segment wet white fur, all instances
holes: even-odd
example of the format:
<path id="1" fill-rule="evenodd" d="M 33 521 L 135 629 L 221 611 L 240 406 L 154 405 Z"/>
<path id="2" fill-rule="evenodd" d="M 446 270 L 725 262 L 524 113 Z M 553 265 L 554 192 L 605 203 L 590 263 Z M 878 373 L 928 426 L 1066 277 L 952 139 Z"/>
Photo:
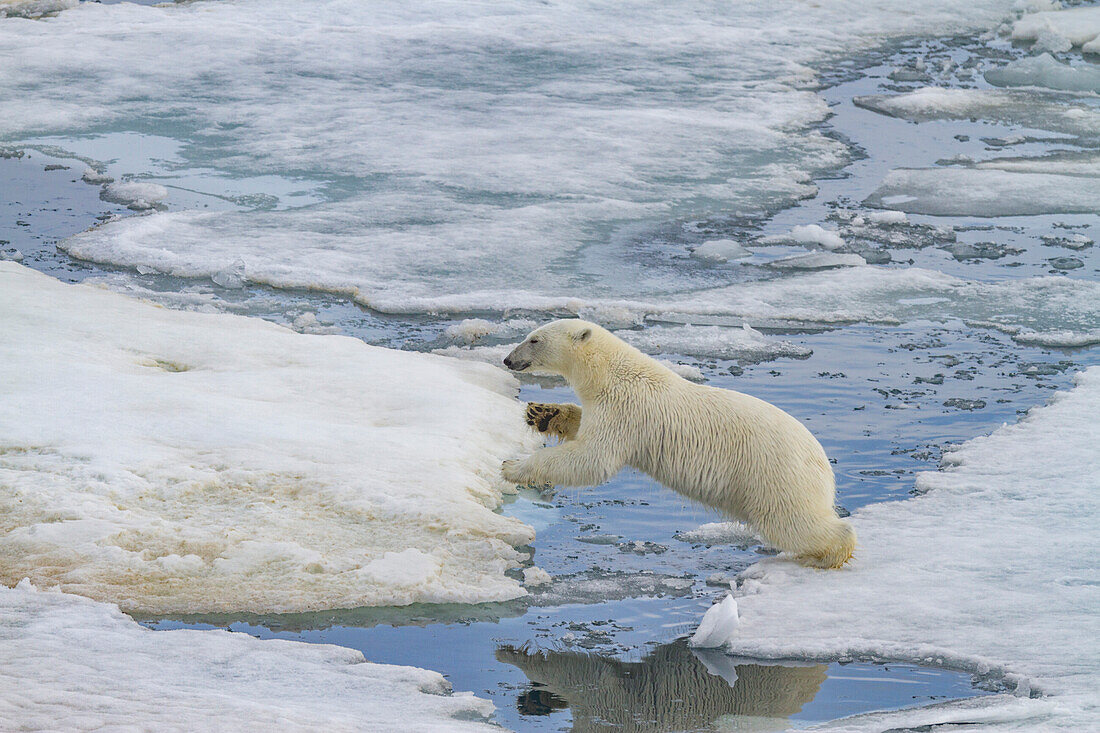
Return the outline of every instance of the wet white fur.
<path id="1" fill-rule="evenodd" d="M 754 526 L 772 546 L 794 553 L 803 563 L 836 568 L 850 559 L 856 536 L 848 523 L 838 518 L 834 510 L 835 484 L 832 469 L 821 445 L 799 421 L 771 404 L 739 392 L 693 384 L 595 324 L 579 320 L 559 320 L 537 329 L 508 356 L 519 370 L 558 373 L 567 380 L 581 401 L 581 422 L 576 438 L 556 446 L 542 448 L 526 458 L 505 462 L 501 472 L 507 480 L 519 483 L 549 483 L 565 486 L 595 485 L 608 479 L 628 464 L 684 495 Z"/>

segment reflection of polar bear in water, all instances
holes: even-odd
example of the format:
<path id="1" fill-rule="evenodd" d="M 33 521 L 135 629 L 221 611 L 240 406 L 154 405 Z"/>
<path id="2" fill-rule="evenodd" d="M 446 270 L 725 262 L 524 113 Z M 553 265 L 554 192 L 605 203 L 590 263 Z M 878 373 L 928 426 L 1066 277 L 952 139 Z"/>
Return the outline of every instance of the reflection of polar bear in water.
<path id="1" fill-rule="evenodd" d="M 739 663 L 721 652 L 691 651 L 683 640 L 659 647 L 641 661 L 632 663 L 578 652 L 527 652 L 507 647 L 498 650 L 496 656 L 501 661 L 517 666 L 537 686 L 518 700 L 521 711 L 530 714 L 548 714 L 567 705 L 573 713 L 573 732 L 628 731 L 713 730 L 711 724 L 723 716 L 738 716 L 721 722 L 720 730 L 782 730 L 788 727 L 786 719 L 815 697 L 827 675 L 825 665 L 786 666 Z"/>
<path id="2" fill-rule="evenodd" d="M 693 384 L 597 325 L 579 320 L 559 320 L 537 329 L 504 360 L 512 370 L 549 372 L 563 375 L 580 398 L 582 406 L 529 404 L 527 421 L 545 434 L 562 437 L 562 444 L 541 449 L 525 459 L 506 461 L 501 471 L 507 480 L 522 484 L 543 483 L 572 486 L 595 485 L 608 479 L 625 465 L 634 466 L 686 496 L 753 525 L 770 544 L 795 554 L 802 563 L 822 567 L 839 567 L 851 558 L 856 533 L 834 513 L 835 485 L 831 467 L 821 445 L 800 422 L 771 404 L 738 392 Z"/>

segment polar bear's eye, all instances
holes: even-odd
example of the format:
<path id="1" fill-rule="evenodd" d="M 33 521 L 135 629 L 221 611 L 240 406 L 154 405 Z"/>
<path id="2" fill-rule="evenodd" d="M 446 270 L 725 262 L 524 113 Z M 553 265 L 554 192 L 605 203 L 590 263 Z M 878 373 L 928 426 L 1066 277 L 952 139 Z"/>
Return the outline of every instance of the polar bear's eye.
<path id="1" fill-rule="evenodd" d="M 534 344 L 539 342 L 539 339 L 535 338 L 531 338 L 530 341 L 531 344 Z"/>

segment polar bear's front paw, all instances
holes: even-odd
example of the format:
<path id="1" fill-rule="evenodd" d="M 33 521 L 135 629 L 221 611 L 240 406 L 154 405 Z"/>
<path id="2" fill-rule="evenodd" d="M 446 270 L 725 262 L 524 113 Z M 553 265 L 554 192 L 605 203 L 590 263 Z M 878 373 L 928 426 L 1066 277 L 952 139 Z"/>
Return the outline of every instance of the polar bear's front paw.
<path id="1" fill-rule="evenodd" d="M 527 424 L 542 434 L 550 436 L 555 436 L 561 440 L 569 440 L 575 437 L 579 428 L 580 420 L 580 408 L 575 405 L 567 404 L 537 403 L 527 403 L 525 418 Z"/>

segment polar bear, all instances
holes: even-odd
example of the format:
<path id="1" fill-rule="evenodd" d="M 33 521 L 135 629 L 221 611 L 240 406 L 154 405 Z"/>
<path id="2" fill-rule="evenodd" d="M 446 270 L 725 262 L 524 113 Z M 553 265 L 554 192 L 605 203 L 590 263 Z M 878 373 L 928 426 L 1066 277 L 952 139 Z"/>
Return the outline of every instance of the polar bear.
<path id="1" fill-rule="evenodd" d="M 539 432 L 560 437 L 559 445 L 541 448 L 526 458 L 504 461 L 501 474 L 516 484 L 595 485 L 608 479 L 626 465 L 633 466 L 683 495 L 752 525 L 771 545 L 793 554 L 803 564 L 825 568 L 841 567 L 852 557 L 856 533 L 834 512 L 835 484 L 832 470 L 822 446 L 798 420 L 769 403 L 739 392 L 691 383 L 597 325 L 580 319 L 557 320 L 535 330 L 505 358 L 504 365 L 515 372 L 549 372 L 565 377 L 582 404 L 529 404 L 526 418 Z"/>

